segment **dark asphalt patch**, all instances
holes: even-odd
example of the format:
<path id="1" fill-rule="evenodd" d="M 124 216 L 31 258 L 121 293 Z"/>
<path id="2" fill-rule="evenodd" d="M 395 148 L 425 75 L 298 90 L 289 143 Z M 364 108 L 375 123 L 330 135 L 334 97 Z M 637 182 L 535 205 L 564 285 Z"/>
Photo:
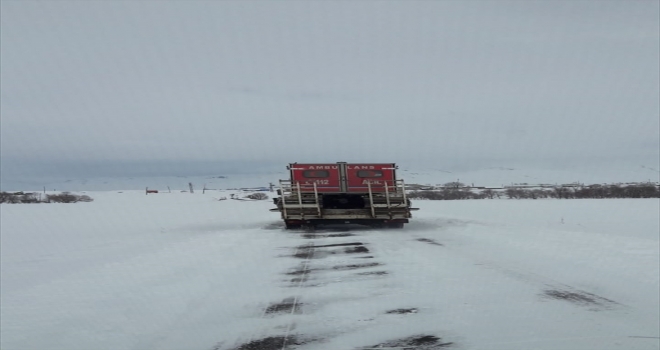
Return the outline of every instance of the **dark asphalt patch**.
<path id="1" fill-rule="evenodd" d="M 390 273 L 386 271 L 373 271 L 371 272 L 365 272 L 357 273 L 357 275 L 386 275 Z"/>
<path id="2" fill-rule="evenodd" d="M 404 314 L 417 313 L 419 309 L 415 308 L 402 309 L 404 308 L 400 309 L 390 310 L 385 313 L 387 314 Z"/>
<path id="3" fill-rule="evenodd" d="M 292 283 L 294 283 L 295 284 L 291 286 L 294 287 L 301 283 L 307 282 L 310 278 L 308 275 L 304 275 L 302 276 L 293 278 L 289 281 Z"/>
<path id="4" fill-rule="evenodd" d="M 606 308 L 614 304 L 619 304 L 614 301 L 591 293 L 575 290 L 576 291 L 560 290 L 545 290 L 542 295 L 543 297 L 548 298 L 567 301 L 578 305 L 587 306 L 595 306 L 595 308 L 591 309 L 595 311 L 601 308 Z"/>
<path id="5" fill-rule="evenodd" d="M 373 267 L 383 265 L 380 263 L 366 263 L 364 264 L 360 264 L 344 265 L 334 266 L 333 269 L 336 270 L 351 270 L 363 268 Z"/>
<path id="6" fill-rule="evenodd" d="M 312 271 L 314 271 L 314 269 L 305 268 L 301 268 L 303 269 L 296 270 L 289 272 L 286 273 L 286 275 L 303 275 L 308 273 Z"/>
<path id="7" fill-rule="evenodd" d="M 418 241 L 430 244 L 432 245 L 443 246 L 443 244 L 437 242 L 431 239 L 425 238 L 420 238 L 416 240 Z"/>
<path id="8" fill-rule="evenodd" d="M 305 344 L 310 341 L 299 340 L 295 335 L 291 335 L 287 337 L 281 336 L 269 337 L 251 341 L 231 349 L 232 350 L 282 350 L 293 349 L 297 346 Z"/>
<path id="9" fill-rule="evenodd" d="M 301 283 L 308 281 L 311 277 L 313 272 L 318 271 L 318 269 L 312 269 L 305 264 L 294 270 L 283 274 L 290 276 L 296 276 L 289 281 L 294 285 L 292 286 L 297 286 Z"/>
<path id="10" fill-rule="evenodd" d="M 417 335 L 411 337 L 393 340 L 367 347 L 362 347 L 367 349 L 374 348 L 392 348 L 405 349 L 409 346 L 411 350 L 432 350 L 450 347 L 454 343 L 450 342 L 442 342 L 442 339 L 436 336 L 430 335 Z"/>
<path id="11" fill-rule="evenodd" d="M 343 243 L 324 245 L 319 245 L 315 246 L 307 245 L 297 247 L 296 252 L 292 256 L 297 258 L 304 259 L 317 259 L 324 258 L 329 255 L 338 254 L 342 252 L 346 254 L 363 253 L 367 253 L 370 251 L 360 242 L 353 242 L 351 243 Z M 333 250 L 319 250 L 318 248 L 336 248 L 348 247 L 343 249 L 343 251 Z"/>
<path id="12" fill-rule="evenodd" d="M 362 246 L 357 246 L 359 247 L 349 248 L 348 248 L 343 251 L 347 254 L 364 253 L 369 253 L 369 251 L 366 247 Z"/>
<path id="13" fill-rule="evenodd" d="M 265 314 L 286 313 L 301 313 L 302 303 L 296 302 L 296 299 L 292 297 L 283 300 L 279 303 L 274 303 L 268 306 L 265 311 Z"/>
<path id="14" fill-rule="evenodd" d="M 352 242 L 350 243 L 342 243 L 323 245 L 318 245 L 312 246 L 312 248 L 316 248 L 335 247 L 354 246 L 361 246 L 364 244 L 360 242 Z"/>
<path id="15" fill-rule="evenodd" d="M 311 259 L 315 257 L 315 253 L 314 249 L 298 249 L 295 254 L 291 255 L 294 257 L 302 259 Z"/>

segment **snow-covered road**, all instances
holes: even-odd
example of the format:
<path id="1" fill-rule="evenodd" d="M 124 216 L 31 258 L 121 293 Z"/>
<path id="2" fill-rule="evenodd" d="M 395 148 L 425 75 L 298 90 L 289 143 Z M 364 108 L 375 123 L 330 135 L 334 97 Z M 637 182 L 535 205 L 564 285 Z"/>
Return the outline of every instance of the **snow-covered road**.
<path id="1" fill-rule="evenodd" d="M 143 192 L 88 192 L 95 202 L 71 204 L 5 205 L 1 207 L 1 349 L 26 349 L 297 349 L 342 350 L 375 348 L 454 349 L 658 349 L 660 345 L 660 236 L 659 200 L 502 200 L 414 202 L 421 210 L 404 230 L 375 230 L 356 227 L 319 229 L 315 232 L 285 231 L 269 201 L 215 201 L 222 194 L 163 193 L 145 196 Z"/>

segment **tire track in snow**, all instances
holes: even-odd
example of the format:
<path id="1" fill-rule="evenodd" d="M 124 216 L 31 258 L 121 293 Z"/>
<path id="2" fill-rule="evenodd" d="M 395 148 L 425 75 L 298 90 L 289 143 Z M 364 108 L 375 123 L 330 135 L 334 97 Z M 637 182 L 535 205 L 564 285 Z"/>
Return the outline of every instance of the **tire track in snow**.
<path id="1" fill-rule="evenodd" d="M 474 258 L 476 265 L 488 270 L 496 271 L 514 279 L 533 285 L 542 286 L 543 290 L 539 292 L 539 296 L 543 299 L 548 300 L 557 300 L 566 301 L 576 305 L 589 307 L 589 311 L 595 311 L 610 310 L 618 306 L 624 306 L 616 301 L 600 296 L 544 276 L 517 268 L 515 269 L 505 267 L 500 264 L 490 261 L 485 261 L 469 252 L 460 251 L 462 256 L 466 256 Z M 430 238 L 416 238 L 417 241 L 439 246 L 446 246 Z M 459 252 L 460 249 L 449 246 L 447 252 Z"/>
<path id="2" fill-rule="evenodd" d="M 568 301 L 576 305 L 589 307 L 589 311 L 595 311 L 610 310 L 618 306 L 625 307 L 624 305 L 612 300 L 558 281 L 553 279 L 530 272 L 519 269 L 512 269 L 501 266 L 492 262 L 481 262 L 476 264 L 486 269 L 497 271 L 503 274 L 526 283 L 542 286 L 544 287 L 543 291 L 538 294 L 543 299 Z"/>
<path id="3" fill-rule="evenodd" d="M 312 257 L 314 253 L 314 240 L 307 245 L 312 250 L 308 257 L 304 260 L 303 265 L 303 272 L 301 277 L 296 288 L 295 295 L 293 302 L 293 305 L 291 309 L 291 316 L 296 311 L 300 293 L 307 274 L 309 274 L 309 264 Z M 285 333 L 283 344 L 281 349 L 283 350 L 286 349 L 286 345 L 290 335 L 291 330 L 294 324 L 293 319 L 289 324 Z"/>
<path id="4" fill-rule="evenodd" d="M 237 345 L 230 349 L 237 350 L 280 350 L 285 350 L 291 340 L 298 345 L 298 340 L 290 334 L 296 323 L 292 320 L 287 323 L 285 331 L 282 336 L 271 336 L 263 338 L 258 338 L 256 332 L 249 337 L 248 341 Z M 293 299 L 287 305 L 290 309 L 289 315 L 293 315 L 298 312 L 303 313 L 302 308 L 300 308 L 300 292 L 309 272 L 309 265 L 314 253 L 314 241 L 301 246 L 297 246 L 293 256 L 300 257 L 304 249 L 306 255 L 303 262 L 302 272 L 298 278 Z M 273 305 L 270 307 L 265 307 L 260 316 L 264 320 L 272 309 Z M 210 350 L 221 350 L 224 343 L 219 343 Z"/>
<path id="5" fill-rule="evenodd" d="M 311 239 L 309 243 L 297 246 L 291 256 L 303 260 L 296 270 L 286 273 L 286 275 L 294 275 L 293 284 L 295 297 L 285 299 L 280 303 L 273 304 L 265 309 L 261 317 L 268 317 L 268 310 L 272 310 L 271 314 L 287 312 L 289 316 L 283 333 L 278 332 L 265 337 L 258 338 L 256 333 L 252 335 L 248 341 L 235 345 L 230 350 L 283 350 L 292 349 L 305 345 L 309 346 L 329 336 L 342 334 L 335 331 L 320 338 L 312 334 L 295 334 L 296 320 L 293 316 L 302 313 L 301 303 L 302 289 L 309 286 L 306 282 L 311 271 L 350 271 L 365 268 L 372 268 L 384 265 L 378 262 L 373 262 L 357 264 L 333 264 L 333 260 L 320 264 L 326 267 L 311 268 L 313 261 L 333 256 L 338 257 L 345 254 L 351 255 L 357 253 L 362 255 L 370 252 L 362 242 L 340 242 L 331 244 L 327 240 L 318 240 L 331 237 L 327 235 L 314 235 L 306 234 L 300 238 Z M 424 333 L 396 339 L 384 340 L 384 342 L 370 346 L 358 345 L 340 348 L 341 350 L 377 348 L 388 349 L 438 349 L 453 346 L 453 342 L 442 341 L 441 337 L 431 334 Z M 386 271 L 354 272 L 355 276 L 374 275 L 378 276 L 388 274 Z M 397 310 L 382 313 L 416 314 L 418 309 L 414 308 L 405 311 Z M 326 286 L 329 282 L 314 284 L 314 286 Z M 353 279 L 346 280 L 342 278 L 339 282 L 346 282 L 353 281 Z M 347 237 L 343 234 L 338 234 L 333 237 Z M 352 328 L 351 333 L 356 330 Z"/>

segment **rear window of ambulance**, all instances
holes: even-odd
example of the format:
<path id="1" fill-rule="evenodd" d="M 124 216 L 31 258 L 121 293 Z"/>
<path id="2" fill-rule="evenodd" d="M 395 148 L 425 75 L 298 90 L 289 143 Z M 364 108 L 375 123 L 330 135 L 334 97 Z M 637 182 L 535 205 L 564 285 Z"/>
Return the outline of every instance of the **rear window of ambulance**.
<path id="1" fill-rule="evenodd" d="M 329 171 L 323 170 L 305 170 L 303 173 L 303 177 L 308 178 L 324 178 L 329 177 L 330 174 Z"/>
<path id="2" fill-rule="evenodd" d="M 380 170 L 361 170 L 357 172 L 357 176 L 361 178 L 374 178 L 381 177 L 383 176 L 383 172 Z"/>

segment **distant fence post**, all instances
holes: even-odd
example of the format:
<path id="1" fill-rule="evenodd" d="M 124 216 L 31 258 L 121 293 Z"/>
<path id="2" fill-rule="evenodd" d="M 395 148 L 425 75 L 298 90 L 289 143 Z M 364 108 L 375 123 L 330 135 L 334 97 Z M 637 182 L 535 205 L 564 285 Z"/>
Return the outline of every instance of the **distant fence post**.
<path id="1" fill-rule="evenodd" d="M 189 184 L 190 193 L 194 193 L 193 185 L 190 181 Z"/>

